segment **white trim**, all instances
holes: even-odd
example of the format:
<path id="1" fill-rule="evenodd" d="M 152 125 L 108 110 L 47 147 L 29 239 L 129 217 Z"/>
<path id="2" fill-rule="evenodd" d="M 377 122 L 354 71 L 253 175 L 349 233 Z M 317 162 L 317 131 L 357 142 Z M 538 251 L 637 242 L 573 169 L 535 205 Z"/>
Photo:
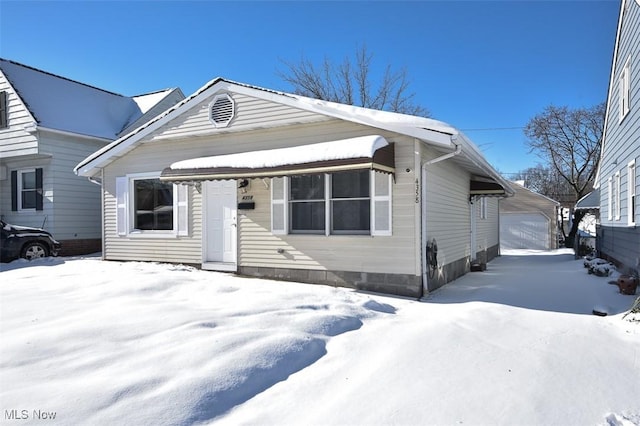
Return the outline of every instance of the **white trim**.
<path id="1" fill-rule="evenodd" d="M 34 180 L 36 180 L 36 168 L 27 168 L 23 169 L 18 169 L 16 175 L 16 179 L 17 191 L 16 195 L 17 199 L 17 212 L 36 212 L 36 205 L 32 208 L 23 208 L 22 206 L 23 196 L 22 198 L 23 188 L 23 181 L 22 176 L 23 174 L 32 173 L 34 174 Z M 31 189 L 27 189 L 27 191 L 34 191 L 37 195 L 37 180 L 35 183 L 35 188 Z"/>
<path id="2" fill-rule="evenodd" d="M 271 178 L 271 233 L 275 235 L 310 235 L 331 236 L 335 235 L 344 236 L 391 236 L 393 231 L 393 186 L 392 175 L 371 170 L 369 176 L 369 197 L 370 219 L 369 230 L 361 233 L 355 232 L 351 233 L 347 232 L 332 232 L 333 225 L 331 185 L 332 187 L 332 174 L 323 174 L 324 180 L 324 196 L 323 201 L 325 205 L 325 226 L 323 231 L 315 233 L 311 232 L 291 232 L 290 214 L 291 204 L 289 199 L 290 187 L 290 177 Z M 375 226 L 376 220 L 376 210 L 375 201 L 386 201 L 388 205 L 387 216 L 388 214 L 388 229 L 377 230 Z M 388 187 L 387 194 L 383 195 L 375 195 L 375 180 L 376 174 L 385 175 Z M 284 229 L 277 228 L 274 223 L 275 213 L 276 208 L 283 208 L 283 223 Z M 282 182 L 282 184 L 274 185 L 274 182 Z M 276 193 L 276 191 L 284 193 Z"/>
<path id="3" fill-rule="evenodd" d="M 271 198 L 271 232 L 275 235 L 286 235 L 288 231 L 288 177 L 279 177 L 277 178 L 271 178 L 270 186 Z M 276 208 L 282 209 L 282 227 L 275 228 L 274 221 L 275 216 L 274 212 Z M 276 198 L 274 195 L 274 191 L 280 191 Z M 277 185 L 273 184 L 277 181 Z"/>
<path id="4" fill-rule="evenodd" d="M 619 170 L 615 174 L 614 189 L 615 205 L 614 212 L 615 220 L 620 220 L 621 216 L 621 207 L 620 203 L 621 199 L 620 195 L 621 189 L 621 175 Z"/>
<path id="5" fill-rule="evenodd" d="M 608 210 L 607 208 L 608 213 L 607 217 L 610 222 L 613 218 L 614 194 L 613 193 L 613 178 L 609 177 L 607 181 L 608 195 L 608 201 L 607 199 L 608 206 Z"/>
<path id="6" fill-rule="evenodd" d="M 169 238 L 173 239 L 179 236 L 189 236 L 189 230 L 188 224 L 189 220 L 189 210 L 188 206 L 190 189 L 185 185 L 173 184 L 173 214 L 173 222 L 171 230 L 143 230 L 133 229 L 133 225 L 135 221 L 134 199 L 135 195 L 134 184 L 136 180 L 149 179 L 159 179 L 161 172 L 145 172 L 143 173 L 132 173 L 125 176 L 116 177 L 116 232 L 118 236 L 133 238 L 147 238 L 156 239 Z"/>
<path id="7" fill-rule="evenodd" d="M 214 96 L 214 97 L 208 105 L 208 116 L 209 120 L 215 128 L 226 128 L 235 117 L 235 102 L 233 98 L 227 93 L 221 93 Z M 231 111 L 230 116 L 227 120 L 223 122 L 219 122 L 215 121 L 212 115 L 212 109 L 216 102 L 221 99 L 226 99 L 230 102 L 231 106 Z"/>
<path id="8" fill-rule="evenodd" d="M 631 61 L 631 56 L 630 54 L 624 65 L 618 80 L 618 88 L 619 122 L 622 122 L 629 113 L 631 108 L 631 102 L 630 98 L 631 92 L 630 87 L 631 69 L 630 71 Z"/>
<path id="9" fill-rule="evenodd" d="M 636 164 L 635 159 L 628 163 L 627 168 L 627 217 L 629 226 L 635 226 L 635 214 L 637 214 L 636 206 L 637 202 L 636 186 L 637 180 Z"/>
<path id="10" fill-rule="evenodd" d="M 128 214 L 127 216 L 129 195 L 128 186 L 129 178 L 126 176 L 116 177 L 116 232 L 118 236 L 126 236 L 129 229 Z"/>
<path id="11" fill-rule="evenodd" d="M 374 170 L 371 170 L 370 179 L 370 188 L 371 198 L 370 203 L 371 207 L 370 230 L 372 236 L 392 236 L 393 213 L 392 190 L 392 176 L 389 174 L 383 174 Z M 387 217 L 388 217 L 387 228 L 389 229 L 376 229 L 376 217 L 378 213 L 376 206 L 376 202 L 388 202 Z M 386 182 L 387 186 L 387 191 L 386 195 L 376 195 L 376 176 L 383 175 L 387 178 Z"/>
<path id="12" fill-rule="evenodd" d="M 480 197 L 480 204 L 479 209 L 480 207 L 479 215 L 480 219 L 484 219 L 483 220 L 487 219 L 487 198 L 483 196 L 484 197 Z"/>

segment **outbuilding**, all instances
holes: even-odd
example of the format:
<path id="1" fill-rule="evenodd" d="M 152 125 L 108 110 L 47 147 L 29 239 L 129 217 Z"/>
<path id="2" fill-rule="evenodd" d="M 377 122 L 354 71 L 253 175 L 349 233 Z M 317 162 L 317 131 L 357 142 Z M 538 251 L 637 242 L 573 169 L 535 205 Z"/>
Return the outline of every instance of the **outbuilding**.
<path id="1" fill-rule="evenodd" d="M 559 235 L 558 220 L 558 211 L 560 203 L 525 187 L 522 182 L 512 182 L 512 187 L 515 192 L 514 196 L 500 202 L 500 249 L 521 249 L 550 250 L 558 248 Z"/>

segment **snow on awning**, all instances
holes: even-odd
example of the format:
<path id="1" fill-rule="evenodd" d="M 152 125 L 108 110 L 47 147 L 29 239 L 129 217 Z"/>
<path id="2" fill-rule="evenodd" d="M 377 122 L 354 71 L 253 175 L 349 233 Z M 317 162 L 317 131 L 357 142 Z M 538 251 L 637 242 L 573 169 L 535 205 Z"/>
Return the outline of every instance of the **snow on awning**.
<path id="1" fill-rule="evenodd" d="M 367 136 L 293 147 L 196 158 L 177 162 L 163 170 L 160 179 L 164 181 L 188 181 L 219 180 L 245 178 L 261 178 L 294 175 L 329 173 L 348 170 L 371 169 L 387 173 L 394 173 L 394 145 L 387 142 L 384 137 L 377 135 Z"/>
<path id="2" fill-rule="evenodd" d="M 506 192 L 505 188 L 498 183 L 494 182 L 490 182 L 481 180 L 470 180 L 470 196 L 505 196 Z"/>

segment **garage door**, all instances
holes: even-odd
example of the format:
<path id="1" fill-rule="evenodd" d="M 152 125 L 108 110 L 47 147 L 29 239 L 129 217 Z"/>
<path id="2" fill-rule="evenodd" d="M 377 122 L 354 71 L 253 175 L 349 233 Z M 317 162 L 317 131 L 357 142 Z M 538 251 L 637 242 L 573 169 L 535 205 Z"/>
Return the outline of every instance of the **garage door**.
<path id="1" fill-rule="evenodd" d="M 503 212 L 500 216 L 500 245 L 501 249 L 533 249 L 546 250 L 550 249 L 549 234 L 549 220 L 542 214 L 529 213 L 527 214 L 513 213 L 507 214 Z"/>

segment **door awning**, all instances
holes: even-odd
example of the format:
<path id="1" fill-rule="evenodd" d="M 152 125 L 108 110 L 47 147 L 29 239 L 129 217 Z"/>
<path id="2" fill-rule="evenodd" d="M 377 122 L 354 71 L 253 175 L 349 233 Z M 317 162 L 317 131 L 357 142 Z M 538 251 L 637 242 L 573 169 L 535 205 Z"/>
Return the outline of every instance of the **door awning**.
<path id="1" fill-rule="evenodd" d="M 470 180 L 470 196 L 506 196 L 506 192 L 504 187 L 499 184 L 495 182 L 486 181 L 482 180 Z"/>
<path id="2" fill-rule="evenodd" d="M 350 170 L 371 169 L 386 173 L 394 173 L 394 145 L 389 143 L 384 137 L 377 135 L 367 136 L 293 147 L 196 158 L 177 162 L 162 171 L 160 179 L 164 181 L 180 182 L 250 178 L 261 178 L 297 175 L 329 173 Z"/>

